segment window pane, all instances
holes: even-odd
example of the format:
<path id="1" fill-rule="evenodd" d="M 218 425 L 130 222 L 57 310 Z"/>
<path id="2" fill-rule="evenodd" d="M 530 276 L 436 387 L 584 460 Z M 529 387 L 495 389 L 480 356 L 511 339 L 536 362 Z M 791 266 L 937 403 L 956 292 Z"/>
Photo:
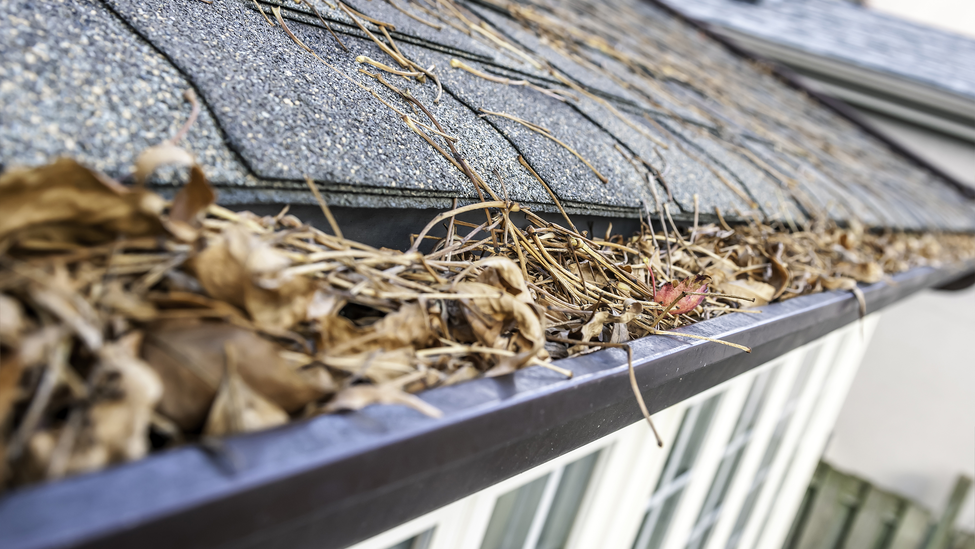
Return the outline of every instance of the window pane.
<path id="1" fill-rule="evenodd" d="M 766 371 L 756 377 L 750 389 L 730 439 L 699 514 L 686 547 L 690 549 L 698 549 L 704 546 L 711 532 L 713 526 L 720 516 L 722 504 L 731 485 L 749 442 L 775 375 L 778 371 L 777 367 Z"/>
<path id="2" fill-rule="evenodd" d="M 651 509 L 646 515 L 639 535 L 634 545 L 634 549 L 659 549 L 663 541 L 664 536 L 667 531 L 667 527 L 675 511 L 683 491 L 683 487 L 665 500 L 659 508 L 659 511 L 656 517 L 651 516 L 657 509 Z"/>
<path id="3" fill-rule="evenodd" d="M 390 547 L 389 549 L 428 549 L 434 529 L 432 528 L 414 537 Z"/>
<path id="4" fill-rule="evenodd" d="M 821 344 L 808 351 L 791 389 L 787 400 L 782 409 L 774 431 L 743 505 L 735 522 L 732 532 L 726 545 L 726 549 L 735 549 L 753 511 L 771 466 L 778 454 L 781 444 L 790 424 L 796 407 L 811 374 L 814 365 L 821 349 Z"/>
<path id="5" fill-rule="evenodd" d="M 692 469 L 703 443 L 721 395 L 717 394 L 707 400 L 688 409 L 685 414 L 653 495 L 650 500 L 641 530 L 634 544 L 634 549 L 657 549 L 662 542 L 672 516 L 678 504 L 684 488 L 692 476 Z"/>
<path id="6" fill-rule="evenodd" d="M 536 549 L 562 549 L 566 543 L 591 477 L 600 452 L 595 452 L 567 466 L 564 471 L 539 540 Z"/>
<path id="7" fill-rule="evenodd" d="M 480 549 L 520 549 L 524 544 L 550 474 L 529 483 L 498 498 Z"/>
<path id="8" fill-rule="evenodd" d="M 815 390 L 813 410 L 805 419 L 801 432 L 806 432 L 824 396 L 824 389 L 833 375 L 836 365 L 835 359 L 836 355 L 835 353 L 829 363 L 825 365 L 826 373 L 825 378 Z M 774 494 L 773 504 L 768 507 L 765 511 L 765 515 L 761 522 L 760 531 L 765 531 L 771 516 L 771 512 L 774 507 L 774 503 L 778 498 L 787 475 L 791 471 L 797 455 L 800 443 L 793 447 L 785 468 L 786 474 L 779 478 L 778 484 L 774 489 Z M 807 355 L 807 359 L 811 364 L 817 361 L 822 348 L 821 344 L 810 351 L 812 358 Z M 844 347 L 845 342 L 850 336 L 845 334 L 841 339 L 834 352 L 838 354 Z"/>

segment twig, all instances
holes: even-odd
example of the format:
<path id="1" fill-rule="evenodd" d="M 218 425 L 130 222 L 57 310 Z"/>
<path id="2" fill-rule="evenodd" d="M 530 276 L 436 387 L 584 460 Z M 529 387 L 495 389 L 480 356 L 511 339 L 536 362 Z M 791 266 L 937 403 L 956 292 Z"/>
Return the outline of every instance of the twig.
<path id="1" fill-rule="evenodd" d="M 631 387 L 644 417 L 647 421 L 655 437 L 658 447 L 663 447 L 663 441 L 655 427 L 652 420 L 647 406 L 637 383 L 633 363 L 632 349 L 628 344 L 593 341 L 586 342 L 567 339 L 551 336 L 545 336 L 548 341 L 572 345 L 582 345 L 625 349 L 628 357 L 628 370 Z"/>

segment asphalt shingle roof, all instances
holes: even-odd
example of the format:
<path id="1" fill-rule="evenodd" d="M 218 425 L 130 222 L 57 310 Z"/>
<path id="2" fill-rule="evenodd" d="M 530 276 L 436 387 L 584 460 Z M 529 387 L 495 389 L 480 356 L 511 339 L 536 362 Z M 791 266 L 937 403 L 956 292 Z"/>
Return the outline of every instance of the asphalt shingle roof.
<path id="1" fill-rule="evenodd" d="M 726 27 L 774 42 L 862 67 L 917 81 L 975 100 L 975 39 L 917 24 L 845 1 L 835 0 L 769 0 L 752 3 L 733 0 L 699 0 L 687 1 L 663 0 L 693 19 Z"/>
<path id="2" fill-rule="evenodd" d="M 792 221 L 821 210 L 840 220 L 897 228 L 975 230 L 975 209 L 935 176 L 900 157 L 859 128 L 646 1 L 521 5 L 510 11 L 488 3 L 458 1 L 463 19 L 490 32 L 475 32 L 451 12 L 396 1 L 397 6 L 424 20 L 439 17 L 438 29 L 407 16 L 390 2 L 349 0 L 353 9 L 396 26 L 390 34 L 403 54 L 426 68 L 433 65 L 443 84 L 443 98 L 435 103 L 436 85 L 384 73 L 389 82 L 415 96 L 456 141 L 461 154 L 499 196 L 503 188 L 513 199 L 543 210 L 555 210 L 546 192 L 517 159 L 521 154 L 571 211 L 635 218 L 668 198 L 669 186 L 676 215 L 692 216 L 695 193 L 703 216 L 719 208 L 729 217 L 759 216 Z M 289 29 L 319 57 L 300 49 L 279 26 L 269 25 L 250 0 L 204 2 L 57 0 L 42 2 L 11 0 L 0 5 L 7 24 L 0 29 L 0 158 L 6 164 L 37 164 L 68 153 L 114 176 L 127 175 L 137 152 L 172 135 L 190 112 L 181 91 L 195 86 L 204 103 L 203 113 L 184 142 L 199 158 L 225 204 L 313 203 L 302 176 L 318 181 L 331 204 L 380 208 L 447 208 L 455 197 L 467 203 L 477 196 L 465 174 L 411 130 L 398 114 L 367 91 L 419 121 L 431 124 L 423 113 L 361 71 L 360 54 L 392 66 L 396 64 L 339 11 L 318 0 L 317 7 L 351 51 L 346 53 L 304 4 L 259 2 L 270 16 L 272 6 L 282 6 Z M 496 78 L 522 79 L 576 96 L 563 103 L 528 87 L 499 84 L 450 67 L 453 58 Z M 481 114 L 480 109 L 505 112 L 544 127 L 607 178 L 606 184 L 564 146 L 509 119 Z M 501 48 L 488 34 L 514 46 Z"/>

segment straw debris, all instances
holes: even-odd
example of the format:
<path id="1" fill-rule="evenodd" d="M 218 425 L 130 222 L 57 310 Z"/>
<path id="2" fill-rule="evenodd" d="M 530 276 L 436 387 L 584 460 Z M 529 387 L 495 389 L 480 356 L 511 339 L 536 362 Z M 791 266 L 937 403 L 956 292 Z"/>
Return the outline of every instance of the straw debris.
<path id="1" fill-rule="evenodd" d="M 440 412 L 414 395 L 418 391 L 538 365 L 572 375 L 549 360 L 601 347 L 628 348 L 626 342 L 643 336 L 695 337 L 672 331 L 680 326 L 776 300 L 824 290 L 850 290 L 917 265 L 934 265 L 975 257 L 975 238 L 969 235 L 882 233 L 823 224 L 795 234 L 764 225 L 698 225 L 691 240 L 675 232 L 596 236 L 546 221 L 512 201 L 492 201 L 462 206 L 436 216 L 405 252 L 376 248 L 311 227 L 288 213 L 267 218 L 220 208 L 199 166 L 190 162 L 186 184 L 170 204 L 146 189 L 130 188 L 66 158 L 44 167 L 8 171 L 0 177 L 0 457 L 4 487 L 94 470 L 186 441 L 271 427 L 290 420 L 382 403 L 401 404 L 435 418 Z M 169 150 L 159 157 L 183 166 L 189 153 Z M 461 218 L 482 209 L 488 218 L 478 226 Z M 442 238 L 429 233 L 449 221 L 451 229 Z M 150 171 L 160 163 L 141 160 L 139 169 Z M 670 266 L 680 279 L 668 280 L 665 264 Z"/>

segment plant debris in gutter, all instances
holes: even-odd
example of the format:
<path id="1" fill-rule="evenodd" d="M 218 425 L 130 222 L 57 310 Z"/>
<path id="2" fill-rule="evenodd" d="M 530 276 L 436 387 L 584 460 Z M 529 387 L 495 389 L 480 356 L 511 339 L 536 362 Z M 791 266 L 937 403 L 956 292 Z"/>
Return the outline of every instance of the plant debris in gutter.
<path id="1" fill-rule="evenodd" d="M 440 412 L 414 395 L 418 391 L 538 365 L 571 375 L 550 360 L 655 334 L 692 337 L 672 330 L 697 321 L 804 294 L 871 283 L 914 266 L 950 263 L 975 256 L 975 239 L 972 235 L 877 233 L 825 224 L 807 232 L 788 232 L 757 223 L 733 227 L 723 224 L 655 232 L 647 224 L 639 234 L 598 236 L 546 221 L 511 201 L 487 201 L 453 209 L 434 218 L 406 251 L 378 249 L 312 227 L 284 211 L 270 218 L 216 206 L 215 195 L 189 153 L 169 142 L 146 151 L 137 162 L 136 180 L 142 180 L 164 163 L 188 167 L 188 182 L 170 203 L 141 187 L 129 188 L 68 158 L 39 168 L 12 170 L 0 176 L 0 477 L 5 488 L 87 471 L 142 457 L 152 450 L 213 437 L 268 428 L 296 419 L 383 403 L 403 404 L 433 417 Z M 488 219 L 478 225 L 461 220 L 460 215 L 483 209 Z M 430 236 L 432 228 L 446 225 L 446 237 Z M 516 226 L 511 215 L 521 212 L 528 224 Z"/>

